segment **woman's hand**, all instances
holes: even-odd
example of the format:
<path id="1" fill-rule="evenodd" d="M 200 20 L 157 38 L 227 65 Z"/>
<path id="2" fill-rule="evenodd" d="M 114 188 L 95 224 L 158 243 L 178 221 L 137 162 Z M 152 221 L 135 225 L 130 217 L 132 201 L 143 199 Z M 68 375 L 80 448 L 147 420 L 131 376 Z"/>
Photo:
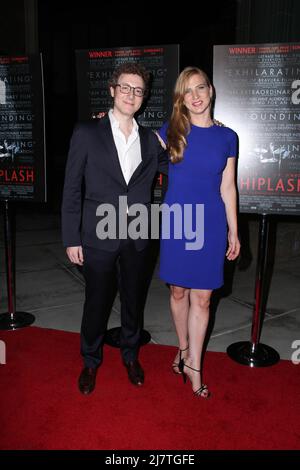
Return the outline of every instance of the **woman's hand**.
<path id="1" fill-rule="evenodd" d="M 160 143 L 164 150 L 166 150 L 166 145 L 164 141 L 162 139 L 158 133 L 159 132 L 153 131 L 157 137 Z"/>
<path id="2" fill-rule="evenodd" d="M 226 254 L 227 259 L 230 260 L 234 260 L 239 256 L 240 250 L 240 242 L 237 235 L 238 234 L 234 234 L 229 231 L 228 234 L 228 248 Z"/>

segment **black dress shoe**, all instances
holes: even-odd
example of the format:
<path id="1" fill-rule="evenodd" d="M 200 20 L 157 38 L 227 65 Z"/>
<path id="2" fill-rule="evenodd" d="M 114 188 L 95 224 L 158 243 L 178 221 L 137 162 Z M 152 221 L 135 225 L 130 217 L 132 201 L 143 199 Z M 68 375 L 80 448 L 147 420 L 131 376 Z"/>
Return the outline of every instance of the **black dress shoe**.
<path id="1" fill-rule="evenodd" d="M 95 386 L 97 372 L 97 368 L 92 368 L 84 367 L 82 370 L 78 380 L 78 386 L 81 393 L 86 395 L 91 393 L 94 390 Z"/>
<path id="2" fill-rule="evenodd" d="M 144 372 L 141 366 L 138 361 L 139 360 L 135 360 L 127 363 L 124 363 L 127 370 L 129 380 L 135 385 L 140 386 L 144 383 Z"/>

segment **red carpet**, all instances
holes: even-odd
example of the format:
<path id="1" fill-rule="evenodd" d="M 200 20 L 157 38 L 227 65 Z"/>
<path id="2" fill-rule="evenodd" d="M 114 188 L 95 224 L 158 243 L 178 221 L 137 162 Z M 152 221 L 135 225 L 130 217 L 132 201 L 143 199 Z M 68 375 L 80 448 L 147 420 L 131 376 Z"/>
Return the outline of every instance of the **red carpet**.
<path id="1" fill-rule="evenodd" d="M 183 385 L 181 378 L 172 373 L 170 367 L 176 350 L 172 347 L 152 345 L 143 346 L 140 357 L 146 373 L 145 387 L 136 388 L 129 383 L 118 349 L 106 347 L 104 362 L 97 376 L 97 387 L 91 396 L 81 396 L 77 389 L 77 378 L 81 368 L 81 358 L 79 354 L 79 334 L 30 327 L 18 331 L 0 332 L 0 338 L 6 342 L 7 365 L 0 365 L 1 388 L 0 449 L 137 449 L 172 449 L 176 450 L 215 449 L 300 449 L 300 367 L 284 360 L 274 367 L 252 369 L 236 364 L 223 353 L 207 352 L 205 362 L 205 380 L 209 385 L 213 395 L 209 400 L 195 398 L 192 394 L 190 384 Z"/>

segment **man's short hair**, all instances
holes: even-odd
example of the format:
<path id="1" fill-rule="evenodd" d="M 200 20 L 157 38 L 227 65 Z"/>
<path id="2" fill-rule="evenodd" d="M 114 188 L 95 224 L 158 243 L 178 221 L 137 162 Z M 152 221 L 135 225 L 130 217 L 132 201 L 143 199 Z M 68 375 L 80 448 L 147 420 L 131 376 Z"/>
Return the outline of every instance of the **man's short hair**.
<path id="1" fill-rule="evenodd" d="M 128 62 L 130 63 L 126 63 L 119 65 L 121 66 L 116 67 L 111 76 L 108 83 L 109 87 L 114 87 L 117 85 L 119 78 L 121 74 L 132 74 L 140 76 L 144 82 L 145 88 L 146 89 L 148 89 L 150 77 L 150 73 L 145 69 L 145 67 L 137 63 L 133 62 Z"/>

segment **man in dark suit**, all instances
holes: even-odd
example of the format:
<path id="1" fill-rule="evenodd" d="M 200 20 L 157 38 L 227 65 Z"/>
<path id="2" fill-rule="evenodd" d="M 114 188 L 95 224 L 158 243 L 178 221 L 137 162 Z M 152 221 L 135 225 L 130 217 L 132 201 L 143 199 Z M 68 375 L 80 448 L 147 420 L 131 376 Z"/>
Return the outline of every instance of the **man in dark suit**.
<path id="1" fill-rule="evenodd" d="M 129 379 L 134 385 L 142 385 L 144 381 L 144 372 L 138 360 L 138 355 L 143 318 L 143 309 L 147 287 L 146 267 L 149 242 L 145 237 L 134 239 L 127 236 L 127 229 L 130 224 L 130 205 L 139 203 L 150 209 L 152 185 L 157 172 L 167 173 L 167 156 L 160 145 L 156 136 L 152 131 L 137 124 L 133 116 L 140 108 L 146 95 L 149 78 L 148 72 L 136 63 L 126 63 L 115 69 L 109 82 L 109 88 L 113 101 L 113 107 L 104 118 L 79 125 L 75 128 L 71 141 L 66 171 L 62 207 L 62 220 L 63 242 L 70 261 L 81 266 L 86 283 L 84 308 L 81 329 L 81 351 L 84 361 L 84 366 L 79 377 L 79 390 L 84 394 L 90 394 L 95 386 L 97 370 L 101 364 L 103 343 L 109 317 L 117 287 L 119 287 L 121 303 L 121 324 L 120 347 L 123 362 L 126 367 Z M 104 224 L 100 230 L 101 220 L 99 214 L 103 216 L 108 206 L 116 213 L 116 222 L 112 224 L 117 230 L 103 232 Z M 125 200 L 125 216 L 120 213 Z"/>

